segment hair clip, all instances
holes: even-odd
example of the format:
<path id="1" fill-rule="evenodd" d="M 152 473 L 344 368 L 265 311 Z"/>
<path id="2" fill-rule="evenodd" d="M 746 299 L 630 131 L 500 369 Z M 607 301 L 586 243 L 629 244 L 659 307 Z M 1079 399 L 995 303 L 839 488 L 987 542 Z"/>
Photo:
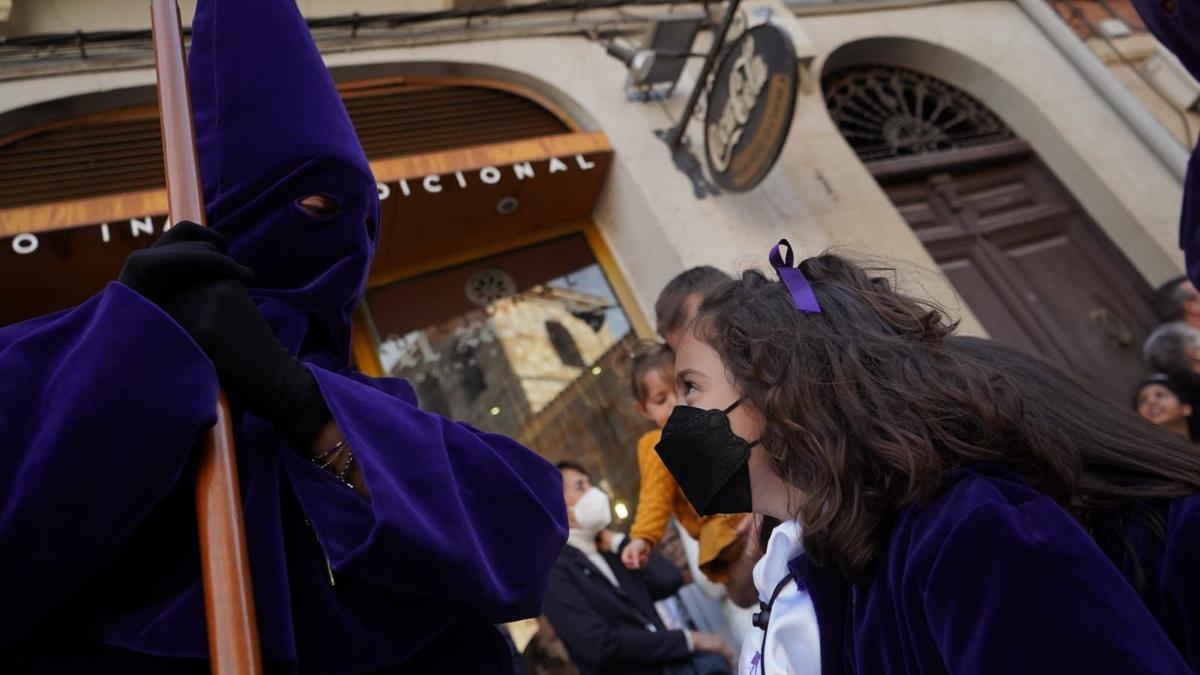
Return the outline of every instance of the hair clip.
<path id="1" fill-rule="evenodd" d="M 800 269 L 794 266 L 794 249 L 786 239 L 782 239 L 770 250 L 769 261 L 775 269 L 780 279 L 790 291 L 795 305 L 798 310 L 808 313 L 821 313 L 821 309 L 810 284 Z M 781 251 L 781 247 L 787 247 L 786 257 Z"/>

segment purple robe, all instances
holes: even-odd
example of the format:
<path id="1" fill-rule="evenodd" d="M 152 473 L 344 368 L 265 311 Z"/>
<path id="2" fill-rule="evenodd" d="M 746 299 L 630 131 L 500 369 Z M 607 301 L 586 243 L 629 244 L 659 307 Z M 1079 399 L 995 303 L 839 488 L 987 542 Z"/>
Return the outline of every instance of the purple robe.
<path id="1" fill-rule="evenodd" d="M 379 209 L 374 179 L 335 88 L 293 0 L 201 0 L 196 14 L 190 68 L 209 224 L 229 239 L 231 255 L 256 271 L 249 290 L 282 343 L 310 367 L 336 422 L 355 453 L 372 496 L 364 498 L 288 446 L 263 419 L 234 410 L 234 427 L 262 652 L 270 672 L 509 672 L 510 649 L 492 624 L 539 614 L 548 576 L 568 534 L 559 471 L 514 441 L 421 411 L 407 382 L 369 378 L 348 371 L 350 318 L 362 294 L 378 228 Z M 218 384 L 213 366 L 188 335 L 164 311 L 118 282 L 77 308 L 0 329 L 0 605 L 0 660 L 6 672 L 207 672 L 208 651 L 194 508 L 195 439 L 213 423 Z M 313 218 L 295 204 L 314 192 L 331 196 L 341 206 L 336 216 Z"/>
<path id="2" fill-rule="evenodd" d="M 820 629 L 822 669 L 826 675 L 915 675 L 919 674 L 1024 675 L 1186 675 L 1192 672 L 1180 651 L 1190 651 L 1193 667 L 1200 636 L 1196 622 L 1197 574 L 1200 564 L 1200 497 L 1181 501 L 1172 506 L 1166 542 L 1139 548 L 1154 590 L 1169 607 L 1155 615 L 1107 554 L 1066 511 L 1004 469 L 982 465 L 953 473 L 944 492 L 925 506 L 912 505 L 899 513 L 870 577 L 851 586 L 802 555 L 788 563 L 794 577 L 812 594 Z"/>
<path id="3" fill-rule="evenodd" d="M 1133 0 L 1134 5 L 1148 28 L 1163 45 L 1177 56 L 1194 78 L 1200 80 L 1200 7 L 1195 0 Z M 1200 148 L 1196 148 L 1189 162 L 1185 183 L 1185 190 L 1181 216 L 1179 242 L 1185 253 L 1188 276 L 1195 285 L 1200 286 L 1200 158 Z"/>

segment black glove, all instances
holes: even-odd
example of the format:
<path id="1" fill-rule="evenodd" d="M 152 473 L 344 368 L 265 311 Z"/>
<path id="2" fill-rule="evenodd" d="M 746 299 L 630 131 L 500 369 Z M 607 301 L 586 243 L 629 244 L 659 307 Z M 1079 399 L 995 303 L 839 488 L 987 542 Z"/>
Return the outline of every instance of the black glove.
<path id="1" fill-rule="evenodd" d="M 176 290 L 167 301 L 164 308 L 196 341 L 214 364 L 222 384 L 234 404 L 274 424 L 277 431 L 299 449 L 306 451 L 316 435 L 332 417 L 312 374 L 284 349 L 242 284 L 232 279 L 197 282 Z"/>
<path id="2" fill-rule="evenodd" d="M 177 290 L 201 281 L 223 279 L 250 280 L 252 271 L 228 256 L 225 240 L 221 235 L 190 221 L 181 221 L 175 225 L 149 248 L 136 251 L 129 255 L 119 277 L 120 281 L 162 308 Z"/>

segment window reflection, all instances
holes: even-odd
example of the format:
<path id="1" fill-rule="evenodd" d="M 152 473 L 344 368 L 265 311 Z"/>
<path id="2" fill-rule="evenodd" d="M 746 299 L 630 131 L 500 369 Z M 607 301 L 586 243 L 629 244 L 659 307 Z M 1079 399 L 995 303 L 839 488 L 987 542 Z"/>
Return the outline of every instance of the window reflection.
<path id="1" fill-rule="evenodd" d="M 545 323 L 546 331 L 551 344 L 564 365 L 573 366 L 581 368 L 586 365 L 570 332 L 560 323 L 554 320 L 550 320 Z"/>
<path id="2" fill-rule="evenodd" d="M 449 412 L 450 408 L 445 392 L 440 381 L 434 373 L 425 373 L 417 376 L 415 383 L 415 388 L 420 406 L 425 410 L 445 415 Z"/>
<path id="3" fill-rule="evenodd" d="M 480 366 L 477 357 L 477 349 L 466 341 L 459 340 L 456 344 L 453 368 L 456 372 L 457 383 L 468 402 L 474 402 L 486 389 L 486 382 L 483 370 Z"/>
<path id="4" fill-rule="evenodd" d="M 387 373 L 412 381 L 422 407 L 486 430 L 512 436 L 552 461 L 569 458 L 584 463 L 613 489 L 613 502 L 622 501 L 633 508 L 637 489 L 636 440 L 648 427 L 635 413 L 624 374 L 624 364 L 634 339 L 626 316 L 582 235 L 573 236 L 368 291 L 367 306 L 376 332 L 380 359 Z"/>

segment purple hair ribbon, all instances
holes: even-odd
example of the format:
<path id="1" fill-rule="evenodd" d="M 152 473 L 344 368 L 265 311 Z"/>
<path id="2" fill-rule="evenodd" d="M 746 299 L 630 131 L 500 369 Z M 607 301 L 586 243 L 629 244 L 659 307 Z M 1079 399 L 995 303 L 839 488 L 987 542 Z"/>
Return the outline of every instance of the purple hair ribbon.
<path id="1" fill-rule="evenodd" d="M 785 239 L 781 239 L 770 251 L 769 260 L 781 280 L 791 293 L 795 305 L 798 310 L 808 313 L 821 313 L 821 309 L 810 284 L 800 269 L 794 266 L 794 250 L 791 244 Z M 786 257 L 781 251 L 781 247 L 786 247 Z"/>

